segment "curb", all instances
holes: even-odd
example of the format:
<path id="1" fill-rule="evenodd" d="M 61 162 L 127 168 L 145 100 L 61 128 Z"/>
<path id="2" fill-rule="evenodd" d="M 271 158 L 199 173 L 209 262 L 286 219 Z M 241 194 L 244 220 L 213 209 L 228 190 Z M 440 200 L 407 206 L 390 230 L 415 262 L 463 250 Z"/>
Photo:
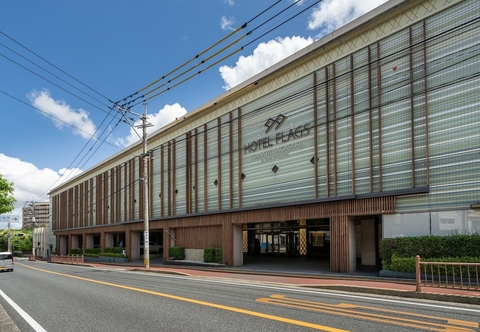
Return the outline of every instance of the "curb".
<path id="1" fill-rule="evenodd" d="M 423 292 L 407 291 L 388 289 L 383 289 L 368 287 L 341 285 L 307 285 L 302 287 L 333 290 L 369 294 L 374 294 L 384 296 L 391 296 L 438 301 L 459 303 L 480 305 L 480 297 L 464 295 L 447 294 L 439 293 L 431 293 Z"/>

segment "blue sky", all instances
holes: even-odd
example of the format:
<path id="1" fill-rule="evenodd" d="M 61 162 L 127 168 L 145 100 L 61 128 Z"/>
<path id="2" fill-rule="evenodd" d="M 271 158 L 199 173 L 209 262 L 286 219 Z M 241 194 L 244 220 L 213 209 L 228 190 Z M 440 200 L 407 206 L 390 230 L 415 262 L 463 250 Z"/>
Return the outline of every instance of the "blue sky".
<path id="1" fill-rule="evenodd" d="M 17 203 L 14 214 L 18 214 L 27 201 L 48 201 L 48 191 L 66 179 L 100 162 L 139 139 L 128 124 L 121 122 L 118 112 L 112 109 L 113 104 L 143 88 L 192 59 L 188 65 L 170 75 L 171 79 L 195 66 L 194 70 L 187 72 L 172 82 L 148 94 L 146 99 L 162 91 L 158 96 L 148 100 L 148 114 L 154 130 L 198 107 L 229 89 L 368 11 L 382 4 L 387 0 L 304 0 L 296 2 L 292 0 L 161 0 L 48 1 L 40 0 L 12 1 L 0 0 L 0 111 L 3 126 L 0 135 L 0 173 L 14 184 Z M 247 22 L 247 26 L 207 52 L 203 52 Z M 142 98 L 133 103 L 132 112 L 143 113 Z M 165 92 L 167 88 L 210 66 L 212 67 Z M 220 49 L 235 41 L 234 45 L 221 53 Z M 240 47 L 244 48 L 230 57 L 225 57 Z M 142 93 L 167 82 L 167 78 Z"/>

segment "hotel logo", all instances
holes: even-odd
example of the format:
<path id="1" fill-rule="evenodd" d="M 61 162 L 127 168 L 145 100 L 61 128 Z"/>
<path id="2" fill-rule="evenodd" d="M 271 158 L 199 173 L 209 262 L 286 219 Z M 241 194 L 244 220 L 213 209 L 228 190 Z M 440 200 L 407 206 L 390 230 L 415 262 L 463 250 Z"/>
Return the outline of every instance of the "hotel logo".
<path id="1" fill-rule="evenodd" d="M 267 133 L 274 127 L 274 130 L 277 130 L 283 123 L 286 119 L 287 117 L 281 114 L 279 114 L 275 119 L 269 118 L 264 125 L 267 127 L 267 130 L 264 132 Z"/>

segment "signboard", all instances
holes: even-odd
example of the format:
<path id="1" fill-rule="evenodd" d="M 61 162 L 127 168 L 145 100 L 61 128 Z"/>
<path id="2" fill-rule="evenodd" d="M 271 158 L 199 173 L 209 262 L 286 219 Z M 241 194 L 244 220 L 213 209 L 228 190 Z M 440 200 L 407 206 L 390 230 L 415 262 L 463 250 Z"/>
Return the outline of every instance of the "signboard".
<path id="1" fill-rule="evenodd" d="M 145 249 L 149 248 L 149 233 L 150 232 L 146 231 L 144 233 L 144 247 Z"/>
<path id="2" fill-rule="evenodd" d="M 1 214 L 0 217 L 0 229 L 4 229 L 8 228 L 8 224 L 10 223 L 10 227 L 16 229 L 20 229 L 22 228 L 22 224 L 21 219 L 19 215 L 5 214 Z"/>

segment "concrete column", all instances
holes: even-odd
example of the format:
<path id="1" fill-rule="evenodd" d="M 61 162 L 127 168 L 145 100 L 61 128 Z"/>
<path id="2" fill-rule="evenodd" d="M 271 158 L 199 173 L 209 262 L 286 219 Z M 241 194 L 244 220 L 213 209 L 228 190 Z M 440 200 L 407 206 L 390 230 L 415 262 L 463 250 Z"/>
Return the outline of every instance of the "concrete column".
<path id="1" fill-rule="evenodd" d="M 362 246 L 361 253 L 362 265 L 376 265 L 376 247 L 375 249 L 376 244 L 375 233 L 376 235 L 375 228 L 375 219 L 367 219 L 361 221 L 361 232 Z"/>
<path id="2" fill-rule="evenodd" d="M 129 231 L 126 235 L 126 243 L 127 257 L 128 255 L 130 261 L 136 261 L 141 260 L 140 249 L 140 240 L 141 236 L 143 239 L 143 233 L 133 231 Z"/>
<path id="3" fill-rule="evenodd" d="M 243 265 L 243 229 L 241 224 L 237 225 L 233 225 L 233 261 L 231 265 L 232 266 L 239 266 Z"/>
<path id="4" fill-rule="evenodd" d="M 79 248 L 79 236 L 77 235 L 73 235 L 71 236 L 72 240 L 72 249 L 76 249 Z"/>
<path id="5" fill-rule="evenodd" d="M 67 253 L 67 243 L 68 237 L 66 236 L 59 236 L 59 254 L 62 255 L 66 255 Z"/>
<path id="6" fill-rule="evenodd" d="M 94 246 L 94 235 L 92 234 L 87 234 L 85 235 L 86 241 L 86 248 L 93 248 Z"/>
<path id="7" fill-rule="evenodd" d="M 113 233 L 104 233 L 105 237 L 105 246 L 106 248 L 110 248 L 114 247 L 114 238 Z"/>

